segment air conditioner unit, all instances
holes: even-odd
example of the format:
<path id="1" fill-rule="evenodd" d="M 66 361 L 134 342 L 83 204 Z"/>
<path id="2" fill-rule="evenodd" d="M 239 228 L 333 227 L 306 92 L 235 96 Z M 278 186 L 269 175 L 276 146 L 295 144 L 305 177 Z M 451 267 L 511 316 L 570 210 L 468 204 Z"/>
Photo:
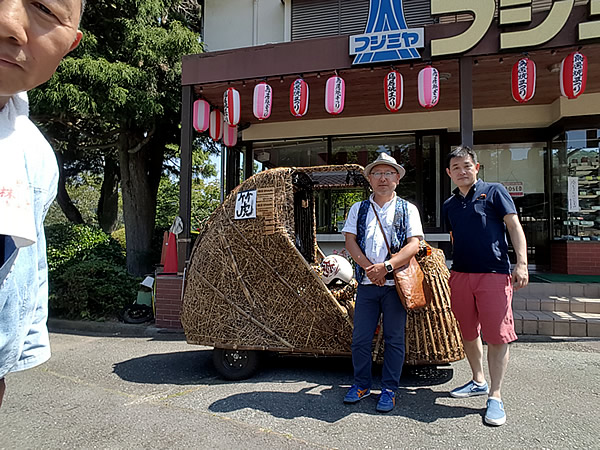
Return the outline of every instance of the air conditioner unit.
<path id="1" fill-rule="evenodd" d="M 265 151 L 260 151 L 262 152 L 256 152 L 254 156 L 256 160 L 262 163 L 266 162 L 270 160 L 270 153 Z"/>

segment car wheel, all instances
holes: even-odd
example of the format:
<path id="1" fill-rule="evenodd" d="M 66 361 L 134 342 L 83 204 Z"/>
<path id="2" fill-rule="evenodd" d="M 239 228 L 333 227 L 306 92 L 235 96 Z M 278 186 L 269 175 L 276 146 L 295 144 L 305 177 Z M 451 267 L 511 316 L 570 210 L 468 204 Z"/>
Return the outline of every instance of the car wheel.
<path id="1" fill-rule="evenodd" d="M 231 380 L 240 380 L 250 378 L 258 370 L 260 357 L 258 351 L 246 350 L 239 350 L 215 348 L 213 352 L 213 362 L 217 371 L 224 379 Z"/>

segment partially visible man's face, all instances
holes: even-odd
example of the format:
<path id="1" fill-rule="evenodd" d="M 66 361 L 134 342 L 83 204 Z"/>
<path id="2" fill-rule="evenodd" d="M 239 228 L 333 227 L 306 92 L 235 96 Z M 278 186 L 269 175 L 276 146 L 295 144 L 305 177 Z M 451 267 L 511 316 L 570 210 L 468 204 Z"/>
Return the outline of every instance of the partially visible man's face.
<path id="1" fill-rule="evenodd" d="M 81 0 L 0 0 L 0 108 L 4 106 L 10 97 L 17 93 L 29 90 L 47 81 L 54 73 L 62 58 L 79 44 L 82 34 L 78 29 L 81 7 Z"/>
<path id="2" fill-rule="evenodd" d="M 458 188 L 470 188 L 477 180 L 477 176 L 479 169 L 479 163 L 475 164 L 470 155 L 465 157 L 455 157 L 450 160 L 450 167 L 446 169 L 447 173 Z"/>

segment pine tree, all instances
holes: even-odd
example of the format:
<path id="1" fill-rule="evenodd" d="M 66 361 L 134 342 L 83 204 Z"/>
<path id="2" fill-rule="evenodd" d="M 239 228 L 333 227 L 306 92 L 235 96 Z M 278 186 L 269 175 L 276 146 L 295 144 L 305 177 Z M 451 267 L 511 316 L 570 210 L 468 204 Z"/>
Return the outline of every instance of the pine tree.
<path id="1" fill-rule="evenodd" d="M 196 0 L 98 0 L 88 3 L 81 25 L 84 36 L 81 45 L 63 61 L 51 81 L 30 93 L 33 117 L 44 128 L 63 158 L 68 158 L 70 170 L 77 167 L 76 161 L 85 162 L 87 168 L 102 168 L 105 174 L 98 214 L 106 219 L 103 227 L 110 227 L 112 214 L 116 215 L 116 190 L 120 179 L 127 244 L 127 269 L 131 274 L 142 275 L 151 271 L 150 249 L 155 220 L 156 198 L 165 157 L 180 139 L 181 59 L 183 55 L 202 52 L 202 47 L 199 40 L 200 6 Z"/>

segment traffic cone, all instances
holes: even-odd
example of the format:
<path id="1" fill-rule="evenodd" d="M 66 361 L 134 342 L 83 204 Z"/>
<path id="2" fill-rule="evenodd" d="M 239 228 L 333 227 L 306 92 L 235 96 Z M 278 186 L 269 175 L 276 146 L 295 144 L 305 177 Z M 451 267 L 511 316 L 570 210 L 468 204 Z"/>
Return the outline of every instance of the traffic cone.
<path id="1" fill-rule="evenodd" d="M 164 267 L 163 268 L 163 273 L 178 273 L 177 243 L 177 239 L 175 233 L 169 233 L 169 237 L 168 241 Z"/>

